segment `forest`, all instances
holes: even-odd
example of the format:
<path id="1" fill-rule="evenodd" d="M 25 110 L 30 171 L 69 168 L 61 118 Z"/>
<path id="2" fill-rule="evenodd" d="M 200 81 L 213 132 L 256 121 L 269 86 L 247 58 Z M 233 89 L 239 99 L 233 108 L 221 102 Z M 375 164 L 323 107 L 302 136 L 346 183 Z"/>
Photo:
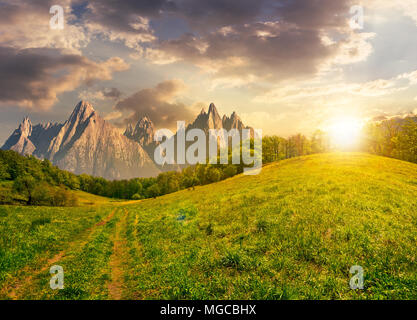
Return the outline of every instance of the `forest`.
<path id="1" fill-rule="evenodd" d="M 32 156 L 22 156 L 13 151 L 0 150 L 0 204 L 14 204 L 68 206 L 76 205 L 77 201 L 69 190 L 79 190 L 98 195 L 112 198 L 136 200 L 155 197 L 180 190 L 216 182 L 243 172 L 243 165 L 225 164 L 199 164 L 187 167 L 179 171 L 164 172 L 153 178 L 136 178 L 128 180 L 118 180 L 110 181 L 100 177 L 94 177 L 86 174 L 76 175 L 53 166 L 49 160 L 40 160 Z M 374 154 L 417 163 L 417 122 L 414 117 L 404 119 L 392 119 L 369 124 L 363 128 L 362 140 L 358 151 L 368 152 Z M 294 135 L 287 138 L 276 136 L 267 136 L 262 139 L 262 155 L 263 165 L 280 160 L 306 155 L 333 151 L 327 135 L 321 131 L 317 131 L 309 138 L 300 134 Z M 12 188 L 5 188 L 9 184 Z"/>

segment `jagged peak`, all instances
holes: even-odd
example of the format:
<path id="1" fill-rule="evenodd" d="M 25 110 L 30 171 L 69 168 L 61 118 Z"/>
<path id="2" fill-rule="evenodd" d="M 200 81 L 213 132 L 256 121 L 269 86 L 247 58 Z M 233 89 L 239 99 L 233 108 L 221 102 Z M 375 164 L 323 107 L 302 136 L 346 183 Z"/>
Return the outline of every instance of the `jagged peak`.
<path id="1" fill-rule="evenodd" d="M 81 100 L 76 106 L 74 110 L 74 112 L 83 112 L 89 114 L 94 113 L 92 112 L 96 112 L 95 111 L 92 105 L 87 101 Z"/>
<path id="2" fill-rule="evenodd" d="M 130 137 L 133 133 L 133 127 L 131 123 L 128 123 L 128 124 L 125 130 L 124 135 Z"/>
<path id="3" fill-rule="evenodd" d="M 138 124 L 141 125 L 148 123 L 152 124 L 152 122 L 147 116 L 143 116 L 140 120 L 139 118 Z"/>
<path id="4" fill-rule="evenodd" d="M 240 120 L 240 118 L 234 110 L 231 115 L 230 119 L 234 120 L 237 119 L 235 120 Z"/>
<path id="5" fill-rule="evenodd" d="M 69 119 L 69 121 L 71 121 L 75 119 L 85 120 L 91 116 L 95 111 L 91 104 L 87 101 L 81 100 L 76 106 L 73 111 Z"/>
<path id="6" fill-rule="evenodd" d="M 21 135 L 29 136 L 31 134 L 32 130 L 32 124 L 28 116 L 25 116 L 22 122 L 19 126 L 19 131 L 23 134 Z"/>
<path id="7" fill-rule="evenodd" d="M 205 107 L 203 107 L 200 112 L 200 115 L 206 114 L 206 110 Z"/>
<path id="8" fill-rule="evenodd" d="M 215 103 L 210 103 L 208 111 L 209 115 L 211 113 L 216 113 L 214 114 L 218 113 L 216 108 L 214 104 Z"/>

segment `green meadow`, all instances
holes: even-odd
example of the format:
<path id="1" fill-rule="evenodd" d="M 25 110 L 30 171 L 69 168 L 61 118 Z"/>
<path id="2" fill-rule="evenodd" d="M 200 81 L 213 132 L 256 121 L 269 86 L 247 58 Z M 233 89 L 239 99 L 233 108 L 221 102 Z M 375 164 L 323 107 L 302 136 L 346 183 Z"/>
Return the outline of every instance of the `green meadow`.
<path id="1" fill-rule="evenodd" d="M 294 158 L 266 165 L 258 176 L 238 175 L 220 182 L 184 190 L 156 198 L 130 202 L 115 201 L 85 194 L 77 207 L 0 206 L 0 299 L 417 299 L 417 164 L 360 153 L 331 153 Z M 353 290 L 349 288 L 350 266 L 360 265 L 364 271 L 364 290 Z M 51 265 L 61 265 L 64 270 L 64 290 L 52 290 L 49 286 Z"/>

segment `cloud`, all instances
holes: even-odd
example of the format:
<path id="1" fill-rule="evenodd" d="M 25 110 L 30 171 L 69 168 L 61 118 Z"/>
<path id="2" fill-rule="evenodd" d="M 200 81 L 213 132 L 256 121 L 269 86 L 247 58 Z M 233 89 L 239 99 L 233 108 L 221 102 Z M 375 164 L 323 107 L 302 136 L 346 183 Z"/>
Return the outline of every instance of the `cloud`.
<path id="1" fill-rule="evenodd" d="M 391 94 L 408 89 L 411 86 L 417 84 L 417 70 L 412 72 L 401 74 L 395 77 L 388 79 L 378 79 L 361 83 L 350 83 L 342 82 L 335 84 L 327 84 L 312 86 L 305 82 L 298 82 L 291 85 L 283 86 L 269 90 L 258 95 L 253 100 L 254 102 L 261 103 L 267 103 L 271 104 L 284 101 L 295 100 L 303 100 L 314 97 L 322 97 L 335 95 L 339 95 L 339 96 L 347 94 L 365 97 L 377 97 Z"/>
<path id="2" fill-rule="evenodd" d="M 52 1 L 18 1 L 16 6 L 12 1 L 8 1 L 4 15 L 4 25 L 13 24 L 12 32 L 0 35 L 4 43 L 19 48 L 39 47 L 58 48 L 80 53 L 93 36 L 104 37 L 111 41 L 121 42 L 126 46 L 135 50 L 130 56 L 134 58 L 146 57 L 151 63 L 164 64 L 182 61 L 198 66 L 204 71 L 210 73 L 218 85 L 242 85 L 259 81 L 268 81 L 272 82 L 314 76 L 324 69 L 329 70 L 335 64 L 355 63 L 366 59 L 373 50 L 368 41 L 372 36 L 353 32 L 348 26 L 349 10 L 352 0 L 320 0 L 316 1 L 306 0 L 279 1 L 267 0 L 254 1 L 250 0 L 237 1 L 233 0 L 127 0 L 123 1 L 103 0 L 90 0 L 76 17 L 71 9 L 85 2 L 78 0 L 64 0 L 66 25 L 63 32 L 48 30 L 49 14 L 48 9 Z M 168 31 L 172 19 L 184 21 L 186 25 L 181 36 L 157 38 L 160 34 L 153 29 L 159 23 L 165 23 L 163 33 Z M 40 31 L 33 34 L 32 30 Z"/>
<path id="3" fill-rule="evenodd" d="M 114 72 L 126 70 L 129 67 L 121 58 L 113 57 L 103 62 L 97 63 L 77 54 L 63 54 L 61 50 L 55 49 L 40 48 L 18 50 L 10 47 L 0 47 L 0 74 L 2 75 L 0 79 L 0 105 L 8 105 L 13 104 L 27 108 L 35 108 L 43 110 L 49 109 L 57 100 L 57 95 L 64 92 L 73 90 L 82 84 L 90 85 L 99 80 L 110 80 Z"/>
<path id="4" fill-rule="evenodd" d="M 294 79 L 307 78 L 332 69 L 334 65 L 341 65 L 364 61 L 372 52 L 372 47 L 369 41 L 375 34 L 354 32 L 348 25 L 351 0 L 334 1 L 330 0 L 313 1 L 303 0 L 277 2 L 265 1 L 260 2 L 260 8 L 251 8 L 254 2 L 234 3 L 227 1 L 214 1 L 217 5 L 211 12 L 222 12 L 217 17 L 209 22 L 217 26 L 202 32 L 194 29 L 178 38 L 160 41 L 146 50 L 146 57 L 155 64 L 165 64 L 177 61 L 184 61 L 196 65 L 213 76 L 220 83 L 233 83 L 242 84 L 263 81 L 273 82 Z M 229 20 L 225 17 L 233 14 L 234 10 L 238 10 L 244 19 Z M 186 19 L 193 27 L 199 18 L 188 16 L 185 10 Z M 266 7 L 273 13 L 265 16 L 261 14 Z M 247 9 L 237 8 L 241 5 Z"/>
<path id="5" fill-rule="evenodd" d="M 113 120 L 118 119 L 122 117 L 122 113 L 118 111 L 114 111 L 109 113 L 103 118 L 106 120 Z"/>
<path id="6" fill-rule="evenodd" d="M 118 100 L 122 94 L 120 90 L 116 88 L 106 88 L 98 90 L 91 89 L 93 90 L 85 90 L 79 93 L 78 97 L 82 100 L 84 100 L 92 102 L 99 100 L 104 100 L 109 99 L 114 100 Z"/>
<path id="7" fill-rule="evenodd" d="M 84 24 L 89 32 L 96 35 L 104 36 L 111 41 L 120 41 L 128 47 L 137 50 L 136 56 L 141 56 L 143 44 L 157 40 L 149 23 L 151 18 L 160 16 L 161 12 L 165 10 L 170 10 L 174 8 L 174 3 L 167 0 L 143 0 L 139 1 L 135 0 L 116 1 L 108 0 L 93 0 L 88 2 L 87 10 L 82 17 Z"/>
<path id="8" fill-rule="evenodd" d="M 363 4 L 370 9 L 376 10 L 377 9 L 381 9 L 385 10 L 392 15 L 394 10 L 398 10 L 405 16 L 409 17 L 414 20 L 417 26 L 417 2 L 414 0 L 368 0 Z"/>
<path id="9" fill-rule="evenodd" d="M 114 99 L 116 100 L 119 99 L 122 94 L 120 90 L 116 88 L 112 87 L 114 88 L 106 88 L 103 90 L 102 91 L 104 97 Z"/>
<path id="10" fill-rule="evenodd" d="M 168 80 L 158 84 L 153 88 L 142 89 L 128 97 L 118 102 L 115 107 L 115 111 L 125 112 L 127 111 L 131 113 L 130 117 L 125 118 L 122 125 L 129 123 L 135 123 L 144 116 L 149 117 L 154 123 L 157 128 L 175 128 L 177 120 L 191 121 L 194 117 L 194 113 L 192 108 L 180 102 L 177 102 L 176 99 L 186 88 L 184 83 L 179 80 Z"/>
<path id="11" fill-rule="evenodd" d="M 49 11 L 50 7 L 56 3 L 53 1 L 32 1 L 10 0 L 1 2 L 0 19 L 0 27 L 8 32 L 0 32 L 0 43 L 4 46 L 9 46 L 20 49 L 33 48 L 57 48 L 61 49 L 67 53 L 80 54 L 82 49 L 88 44 L 90 39 L 83 26 L 74 23 L 75 17 L 71 12 L 71 0 L 64 0 L 59 3 L 64 9 L 64 18 L 65 24 L 63 30 L 56 30 L 50 29 L 49 22 L 51 18 Z"/>

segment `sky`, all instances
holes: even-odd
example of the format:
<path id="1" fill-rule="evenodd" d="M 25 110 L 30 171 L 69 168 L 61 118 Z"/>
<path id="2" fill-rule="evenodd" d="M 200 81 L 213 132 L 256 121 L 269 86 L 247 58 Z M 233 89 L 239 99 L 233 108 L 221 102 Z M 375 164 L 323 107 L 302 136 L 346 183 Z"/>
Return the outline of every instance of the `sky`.
<path id="1" fill-rule="evenodd" d="M 4 142 L 26 115 L 34 122 L 64 122 L 80 99 L 90 101 L 98 113 L 121 130 L 146 114 L 158 128 L 174 129 L 177 121 L 192 121 L 202 108 L 213 102 L 221 115 L 236 111 L 246 125 L 262 129 L 264 134 L 277 134 L 285 137 L 296 133 L 311 134 L 317 129 L 324 129 L 334 124 L 334 119 L 353 118 L 363 121 L 417 112 L 417 0 L 372 0 L 362 1 L 340 0 L 134 0 L 95 0 L 91 1 L 71 0 L 0 0 L 0 145 Z M 56 20 L 58 13 L 50 8 L 55 5 L 63 7 L 63 17 Z M 63 21 L 63 28 L 56 28 L 59 21 Z M 363 10 L 362 22 L 359 7 Z"/>

